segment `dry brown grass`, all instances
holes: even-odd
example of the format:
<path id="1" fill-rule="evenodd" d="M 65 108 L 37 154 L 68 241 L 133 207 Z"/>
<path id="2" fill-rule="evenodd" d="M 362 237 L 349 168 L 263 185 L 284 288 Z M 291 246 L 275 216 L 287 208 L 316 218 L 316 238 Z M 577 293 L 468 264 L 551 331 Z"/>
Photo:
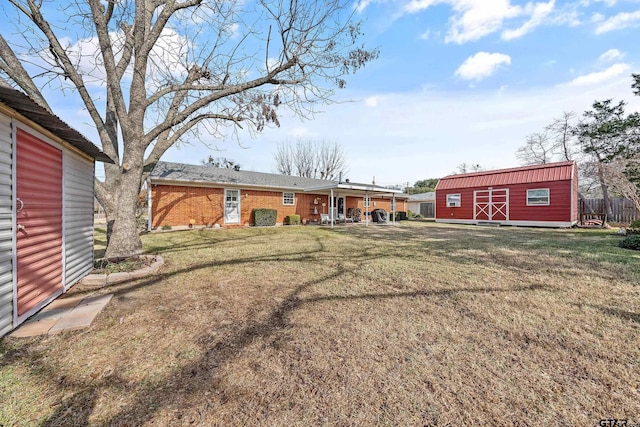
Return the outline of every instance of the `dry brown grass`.
<path id="1" fill-rule="evenodd" d="M 161 253 L 167 263 L 158 275 L 105 289 L 116 296 L 89 330 L 33 339 L 4 339 L 0 344 L 0 425 L 250 425 L 283 426 L 334 425 L 596 425 L 601 418 L 640 419 L 640 253 L 617 248 L 618 237 L 599 231 L 464 227 L 409 223 L 401 227 L 293 227 L 165 233 L 143 237 L 147 251 Z M 71 296 L 85 292 L 75 288 Z"/>

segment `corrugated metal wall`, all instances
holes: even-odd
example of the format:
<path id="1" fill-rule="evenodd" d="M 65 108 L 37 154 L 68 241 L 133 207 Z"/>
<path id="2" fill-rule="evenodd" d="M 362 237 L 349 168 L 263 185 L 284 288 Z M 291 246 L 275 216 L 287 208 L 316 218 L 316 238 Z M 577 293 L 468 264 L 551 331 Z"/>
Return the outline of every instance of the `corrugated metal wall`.
<path id="1" fill-rule="evenodd" d="M 12 222 L 12 149 L 11 122 L 10 118 L 0 114 L 0 336 L 9 332 L 13 326 L 13 288 L 12 243 L 13 237 Z"/>
<path id="2" fill-rule="evenodd" d="M 65 241 L 65 264 L 66 278 L 65 289 L 67 289 L 91 271 L 93 266 L 93 246 L 94 170 L 94 163 L 74 153 L 66 151 L 64 161 L 64 187 Z"/>

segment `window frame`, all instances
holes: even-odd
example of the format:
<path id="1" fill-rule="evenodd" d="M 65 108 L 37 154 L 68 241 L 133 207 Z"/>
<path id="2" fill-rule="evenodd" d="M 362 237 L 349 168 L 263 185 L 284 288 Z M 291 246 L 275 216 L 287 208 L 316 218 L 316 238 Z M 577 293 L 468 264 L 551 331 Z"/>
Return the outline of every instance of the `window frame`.
<path id="1" fill-rule="evenodd" d="M 550 188 L 536 188 L 534 189 L 527 189 L 526 198 L 526 206 L 550 206 Z M 534 191 L 546 191 L 546 196 L 530 196 L 530 192 Z M 541 200 L 546 199 L 546 202 L 543 201 L 542 203 L 538 202 L 531 202 L 530 199 L 539 199 Z"/>
<path id="2" fill-rule="evenodd" d="M 295 206 L 295 192 L 284 192 L 283 190 L 282 195 L 282 202 L 283 206 Z M 291 202 L 289 203 L 286 201 L 290 198 Z M 287 197 L 286 195 L 290 195 L 290 197 Z"/>
<path id="3" fill-rule="evenodd" d="M 449 193 L 451 194 L 446 194 L 446 207 L 449 208 L 457 208 L 461 207 L 461 193 Z M 454 195 L 457 199 L 457 204 L 453 203 L 450 199 Z"/>
<path id="4" fill-rule="evenodd" d="M 365 195 L 363 198 L 363 207 L 366 208 L 370 208 L 371 206 L 371 198 L 369 195 Z"/>

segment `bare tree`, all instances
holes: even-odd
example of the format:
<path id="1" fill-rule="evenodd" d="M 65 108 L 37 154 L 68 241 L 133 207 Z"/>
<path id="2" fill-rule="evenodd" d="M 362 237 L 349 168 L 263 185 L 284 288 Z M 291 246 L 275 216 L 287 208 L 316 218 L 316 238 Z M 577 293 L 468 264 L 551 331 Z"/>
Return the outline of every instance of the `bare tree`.
<path id="1" fill-rule="evenodd" d="M 306 139 L 298 139 L 295 144 L 291 141 L 279 144 L 274 158 L 278 172 L 287 175 L 294 175 L 304 177 L 330 180 L 334 180 L 339 178 L 341 174 L 345 174 L 347 170 L 346 163 L 346 157 L 342 148 L 337 142 L 317 141 Z"/>
<path id="2" fill-rule="evenodd" d="M 541 133 L 532 133 L 526 137 L 525 144 L 516 150 L 516 156 L 523 165 L 530 165 L 545 164 L 553 161 L 553 154 L 554 146 L 549 137 L 546 131 Z"/>
<path id="3" fill-rule="evenodd" d="M 609 163 L 603 165 L 603 173 L 607 182 L 608 182 L 611 190 L 632 201 L 639 212 L 640 210 L 640 192 L 637 186 L 629 180 L 625 173 L 630 162 L 634 160 L 621 159 L 617 159 Z"/>
<path id="4" fill-rule="evenodd" d="M 208 165 L 220 168 L 233 169 L 240 170 L 241 165 L 233 160 L 229 159 L 225 157 L 215 157 L 209 155 L 207 159 L 200 162 L 204 165 Z"/>
<path id="5" fill-rule="evenodd" d="M 462 174 L 466 173 L 479 172 L 484 170 L 484 166 L 483 168 L 480 164 L 468 164 L 464 162 L 457 166 L 457 171 L 453 173 L 456 174 Z"/>
<path id="6" fill-rule="evenodd" d="M 547 126 L 545 130 L 550 133 L 554 143 L 552 147 L 552 152 L 563 160 L 566 161 L 576 160 L 576 158 L 580 152 L 579 145 L 573 133 L 573 123 L 576 119 L 576 114 L 573 112 L 566 112 L 565 110 L 559 118 L 555 118 L 552 123 Z"/>
<path id="7" fill-rule="evenodd" d="M 290 0 L 248 2 L 204 0 L 72 0 L 44 3 L 39 0 L 8 0 L 1 6 L 10 18 L 0 31 L 0 75 L 8 78 L 35 100 L 49 108 L 42 89 L 49 87 L 71 93 L 82 101 L 98 133 L 103 151 L 116 162 L 105 166 L 105 180 L 95 182 L 96 195 L 105 210 L 111 231 L 106 257 L 127 257 L 141 251 L 141 242 L 136 230 L 135 206 L 140 185 L 168 148 L 182 141 L 210 141 L 243 127 L 255 132 L 271 125 L 279 126 L 278 107 L 287 107 L 300 116 L 312 117 L 314 106 L 331 101 L 334 87 L 345 87 L 345 77 L 378 56 L 377 50 L 367 50 L 357 43 L 361 33 L 359 25 L 350 21 L 354 8 L 348 0 L 329 0 L 321 2 Z M 6 37 L 8 21 L 15 27 L 10 39 Z"/>

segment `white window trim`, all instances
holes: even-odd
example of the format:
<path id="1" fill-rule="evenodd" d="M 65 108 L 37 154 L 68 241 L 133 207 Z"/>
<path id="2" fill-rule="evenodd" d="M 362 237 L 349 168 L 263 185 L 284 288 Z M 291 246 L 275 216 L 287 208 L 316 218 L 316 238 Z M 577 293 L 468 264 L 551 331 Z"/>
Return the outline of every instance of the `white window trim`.
<path id="1" fill-rule="evenodd" d="M 367 195 L 363 197 L 363 207 L 365 208 L 369 208 L 371 205 L 371 197 Z"/>
<path id="2" fill-rule="evenodd" d="M 536 189 L 527 189 L 526 200 L 526 205 L 529 206 L 549 206 L 550 204 L 550 189 L 548 188 L 538 188 Z M 544 189 L 547 193 L 546 198 L 547 199 L 546 203 L 530 203 L 529 200 L 530 199 L 529 192 L 532 191 L 539 191 Z M 540 196 L 535 198 L 540 199 Z"/>
<path id="3" fill-rule="evenodd" d="M 283 192 L 282 195 L 282 204 L 285 206 L 295 206 L 295 192 Z M 291 196 L 291 203 L 287 203 L 286 201 L 285 194 L 290 194 Z"/>
<path id="4" fill-rule="evenodd" d="M 453 207 L 461 207 L 461 194 L 459 193 L 453 193 L 449 194 L 446 194 L 446 207 L 450 208 Z M 452 204 L 449 199 L 450 197 L 451 196 L 457 196 L 458 201 L 457 199 L 458 204 Z"/>

